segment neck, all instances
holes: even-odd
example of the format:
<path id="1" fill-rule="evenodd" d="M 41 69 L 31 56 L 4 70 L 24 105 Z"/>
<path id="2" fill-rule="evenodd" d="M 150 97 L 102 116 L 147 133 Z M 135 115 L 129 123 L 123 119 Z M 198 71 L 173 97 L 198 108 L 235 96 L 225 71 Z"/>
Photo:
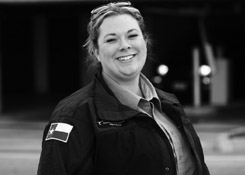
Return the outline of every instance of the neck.
<path id="1" fill-rule="evenodd" d="M 128 90 L 137 95 L 143 97 L 143 95 L 139 86 L 139 75 L 136 77 L 129 79 L 116 80 L 106 73 L 107 72 L 102 71 L 102 74 L 106 74 L 102 76 L 106 76 L 108 77 L 114 81 L 118 84 L 123 88 Z"/>
<path id="2" fill-rule="evenodd" d="M 139 75 L 135 80 L 127 81 L 128 82 L 123 82 L 119 83 L 122 87 L 126 89 L 139 96 L 143 97 L 141 90 L 139 86 Z"/>

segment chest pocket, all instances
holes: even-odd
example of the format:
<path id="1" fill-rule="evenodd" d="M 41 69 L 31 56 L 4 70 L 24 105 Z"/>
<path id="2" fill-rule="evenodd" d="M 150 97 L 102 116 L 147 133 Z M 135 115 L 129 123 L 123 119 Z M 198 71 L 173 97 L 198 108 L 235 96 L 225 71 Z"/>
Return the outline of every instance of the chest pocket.
<path id="1" fill-rule="evenodd" d="M 146 175 L 162 174 L 163 163 L 164 156 L 162 152 L 163 146 L 164 145 L 160 144 L 159 138 L 153 130 L 153 127 L 143 120 L 128 119 L 122 123 L 106 122 L 105 121 L 98 123 L 99 127 L 105 128 L 96 134 L 96 145 L 95 162 L 96 170 L 98 174 L 125 174 L 129 175 L 142 174 L 140 175 L 148 174 Z"/>

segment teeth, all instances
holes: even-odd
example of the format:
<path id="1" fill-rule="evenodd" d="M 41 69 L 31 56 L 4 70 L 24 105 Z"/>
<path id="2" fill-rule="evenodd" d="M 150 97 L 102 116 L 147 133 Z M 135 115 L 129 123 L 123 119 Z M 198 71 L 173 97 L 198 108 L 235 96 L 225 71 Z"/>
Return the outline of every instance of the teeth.
<path id="1" fill-rule="evenodd" d="M 119 57 L 118 60 L 121 61 L 125 61 L 130 59 L 133 58 L 133 55 L 129 55 L 131 56 Z"/>

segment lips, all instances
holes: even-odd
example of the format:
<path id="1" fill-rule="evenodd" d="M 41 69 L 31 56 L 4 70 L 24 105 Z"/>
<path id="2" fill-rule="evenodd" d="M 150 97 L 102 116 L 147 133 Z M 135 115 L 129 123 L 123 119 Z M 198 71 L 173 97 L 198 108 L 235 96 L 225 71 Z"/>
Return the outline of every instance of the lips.
<path id="1" fill-rule="evenodd" d="M 133 55 L 122 56 L 117 58 L 117 60 L 122 61 L 127 61 L 132 59 L 135 55 L 136 54 L 131 54 Z"/>

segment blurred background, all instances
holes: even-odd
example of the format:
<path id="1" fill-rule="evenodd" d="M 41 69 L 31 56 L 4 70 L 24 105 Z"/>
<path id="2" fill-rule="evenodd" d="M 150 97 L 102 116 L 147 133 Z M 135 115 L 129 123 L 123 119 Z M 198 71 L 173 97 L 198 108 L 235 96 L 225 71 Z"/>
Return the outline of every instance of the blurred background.
<path id="1" fill-rule="evenodd" d="M 133 5 L 139 9 L 144 17 L 148 31 L 152 40 L 152 47 L 148 61 L 143 71 L 156 87 L 172 93 L 176 94 L 194 125 L 200 137 L 204 150 L 206 160 L 212 175 L 245 175 L 245 73 L 244 64 L 245 18 L 244 11 L 245 2 L 241 0 L 132 0 Z M 83 46 L 87 37 L 87 24 L 89 20 L 91 10 L 95 7 L 109 1 L 89 0 L 0 0 L 0 171 L 0 175 L 32 175 L 36 173 L 41 147 L 42 132 L 57 102 L 68 95 L 89 83 L 92 78 L 92 74 L 87 68 L 85 59 L 87 54 Z"/>

